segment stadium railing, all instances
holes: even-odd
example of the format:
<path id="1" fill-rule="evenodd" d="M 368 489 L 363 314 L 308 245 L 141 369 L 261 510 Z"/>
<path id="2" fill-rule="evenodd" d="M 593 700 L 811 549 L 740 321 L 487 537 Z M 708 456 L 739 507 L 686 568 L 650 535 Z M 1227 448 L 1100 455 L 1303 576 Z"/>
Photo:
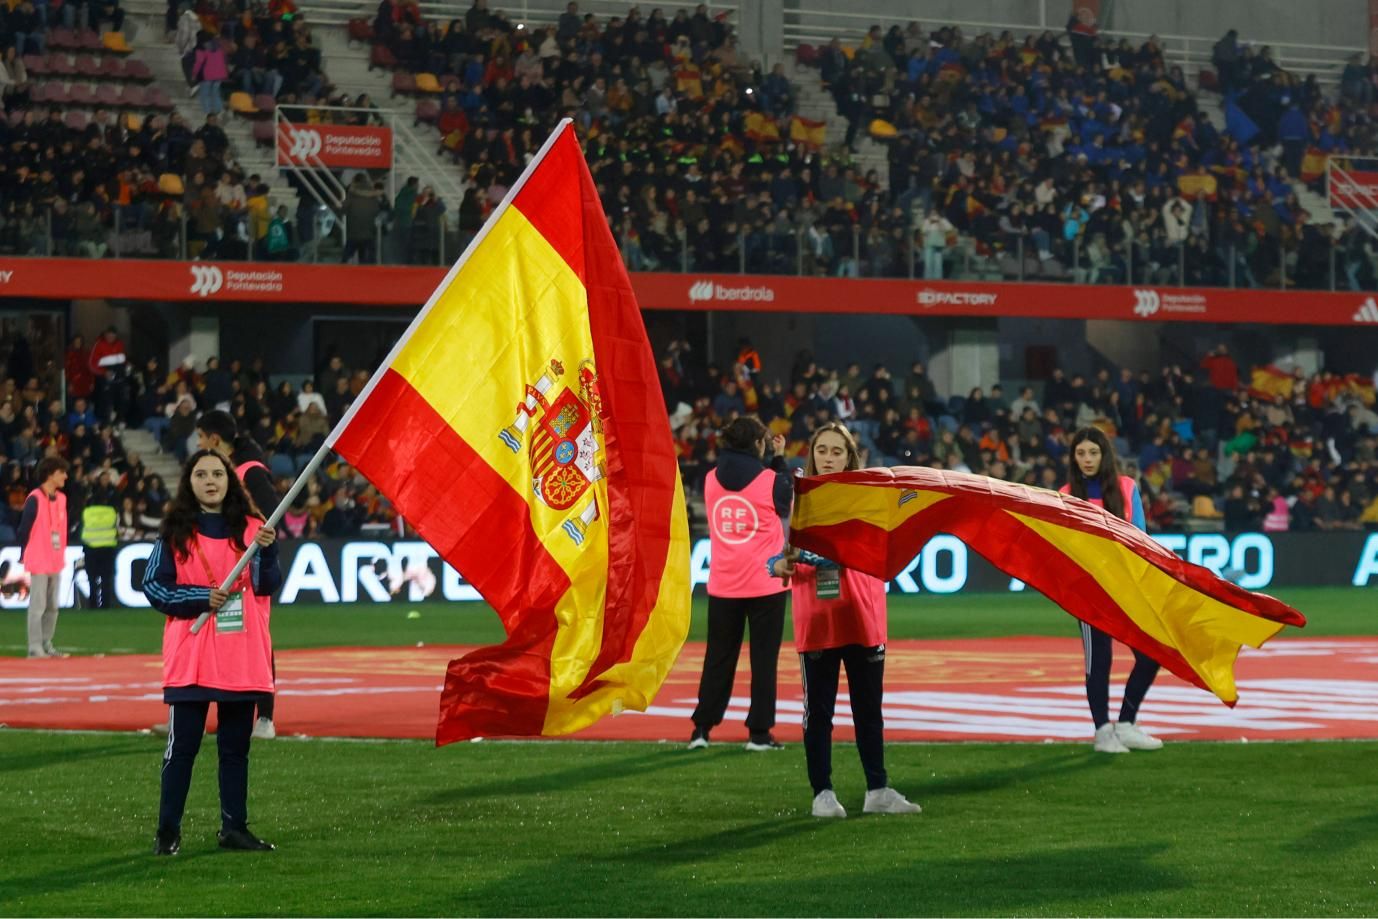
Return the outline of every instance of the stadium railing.
<path id="1" fill-rule="evenodd" d="M 822 45 L 837 37 L 845 42 L 858 40 L 873 25 L 879 24 L 884 28 L 894 25 L 904 26 L 915 19 L 926 25 L 955 26 L 968 33 L 1009 31 L 1018 38 L 1047 31 L 1062 34 L 1064 22 L 998 22 L 935 20 L 929 23 L 916 11 L 915 15 L 903 18 L 881 11 L 834 11 L 801 7 L 785 10 L 782 30 L 784 50 L 792 51 L 805 44 Z M 1275 63 L 1302 78 L 1314 74 L 1319 82 L 1326 85 L 1337 84 L 1347 59 L 1355 53 L 1367 53 L 1365 47 L 1262 41 L 1242 35 L 1254 45 L 1272 47 Z M 1161 43 L 1168 63 L 1181 66 L 1188 73 L 1212 66 L 1212 50 L 1220 36 L 1188 35 L 1102 30 L 1101 35 L 1116 39 L 1128 39 L 1136 45 L 1154 36 Z"/>
<path id="2" fill-rule="evenodd" d="M 1344 238 L 1324 239 L 1310 249 L 1266 239 L 1263 254 L 1217 244 L 1200 251 L 1185 243 L 1155 248 L 1147 259 L 1141 249 L 1124 246 L 1094 249 L 1079 238 L 1068 246 L 1064 257 L 1047 258 L 1021 237 L 998 251 L 961 236 L 957 243 L 931 255 L 942 260 L 942 274 L 929 280 L 1033 282 L 1288 290 L 1378 290 L 1378 255 L 1350 247 Z M 682 235 L 659 247 L 648 247 L 633 234 L 613 230 L 630 271 L 819 277 L 924 279 L 927 252 L 912 233 L 892 234 L 869 245 L 862 227 L 852 226 L 850 231 L 828 237 L 831 248 L 825 259 L 817 255 L 816 239 L 804 228 L 787 232 L 739 230 L 734 243 L 707 260 L 698 259 L 689 237 Z M 455 261 L 474 234 L 458 230 L 456 213 L 447 210 L 428 230 L 380 219 L 369 234 L 350 233 L 346 221 L 322 207 L 291 214 L 291 251 L 269 258 L 258 241 L 246 239 L 247 222 L 226 237 L 246 244 L 244 249 L 217 246 L 216 261 L 242 261 L 247 250 L 248 260 L 342 264 L 445 266 Z M 110 232 L 108 258 L 201 258 L 201 247 L 211 242 L 193 231 L 194 219 L 184 210 L 174 231 L 163 236 L 163 249 L 153 252 L 129 242 L 149 235 L 133 229 L 132 215 L 115 206 L 111 223 L 123 232 Z M 49 208 L 26 237 L 15 222 L 0 231 L 0 254 L 69 257 L 81 255 Z M 311 218 L 315 225 L 304 241 L 296 222 Z"/>
<path id="3" fill-rule="evenodd" d="M 365 18 L 371 21 L 377 13 L 377 3 L 366 0 L 308 0 L 300 5 L 314 24 L 345 25 L 354 19 Z M 533 25 L 554 24 L 565 10 L 568 0 L 506 0 L 490 5 L 490 12 L 505 12 L 512 22 Z M 472 0 L 442 0 L 423 4 L 422 12 L 425 19 L 446 22 L 455 19 L 463 19 L 472 5 Z M 633 4 L 625 0 L 579 0 L 579 16 L 591 13 L 603 20 L 611 16 L 624 17 Z M 734 22 L 741 3 L 704 0 L 711 16 L 726 12 Z"/>

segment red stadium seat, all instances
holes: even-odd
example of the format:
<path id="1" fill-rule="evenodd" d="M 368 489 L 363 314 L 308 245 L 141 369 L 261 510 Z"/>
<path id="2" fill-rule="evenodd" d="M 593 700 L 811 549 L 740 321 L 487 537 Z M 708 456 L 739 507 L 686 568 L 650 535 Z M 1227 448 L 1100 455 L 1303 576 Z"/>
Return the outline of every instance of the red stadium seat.
<path id="1" fill-rule="evenodd" d="M 128 108 L 137 109 L 148 107 L 147 92 L 142 86 L 134 85 L 126 85 L 123 89 L 121 95 L 121 105 Z"/>
<path id="2" fill-rule="evenodd" d="M 273 96 L 265 93 L 254 96 L 253 101 L 255 106 L 262 112 L 270 115 L 276 110 L 276 101 Z"/>
<path id="3" fill-rule="evenodd" d="M 78 46 L 82 50 L 99 52 L 104 49 L 104 44 L 100 34 L 93 30 L 88 28 L 80 31 L 77 36 Z"/>
<path id="4" fill-rule="evenodd" d="M 124 75 L 126 79 L 134 80 L 142 82 L 151 82 L 153 78 L 151 71 L 143 61 L 136 59 L 129 59 L 124 62 Z"/>
<path id="5" fill-rule="evenodd" d="M 398 63 L 395 57 L 388 48 L 382 45 L 374 45 L 370 53 L 370 59 L 368 68 L 371 72 L 374 68 L 391 70 L 396 68 Z"/>
<path id="6" fill-rule="evenodd" d="M 397 71 L 393 76 L 391 87 L 393 96 L 411 94 L 416 93 L 416 84 L 415 79 L 411 73 L 403 71 Z"/>
<path id="7" fill-rule="evenodd" d="M 371 43 L 375 35 L 372 26 L 367 18 L 356 18 L 349 21 L 347 29 L 347 40 L 350 44 L 357 42 L 365 44 Z"/>
<path id="8" fill-rule="evenodd" d="M 110 55 L 105 55 L 101 60 L 100 73 L 103 78 L 117 80 L 123 79 L 126 75 L 124 63 L 122 59 L 116 56 Z"/>
<path id="9" fill-rule="evenodd" d="M 96 78 L 101 77 L 101 64 L 99 59 L 93 55 L 87 54 L 78 54 L 75 61 L 75 65 L 78 75 L 85 77 Z"/>
<path id="10" fill-rule="evenodd" d="M 174 106 L 172 101 L 166 90 L 160 86 L 154 86 L 149 89 L 146 106 L 164 111 L 171 111 Z"/>
<path id="11" fill-rule="evenodd" d="M 48 58 L 40 55 L 27 55 L 23 57 L 23 61 L 26 71 L 30 77 L 46 76 L 51 72 L 49 64 Z"/>
<path id="12" fill-rule="evenodd" d="M 438 103 L 430 98 L 418 101 L 415 112 L 415 119 L 416 123 L 436 124 L 440 113 L 440 107 Z"/>
<path id="13" fill-rule="evenodd" d="M 276 129 L 272 120 L 259 120 L 253 122 L 251 130 L 252 136 L 256 144 L 260 146 L 271 146 L 275 143 L 276 133 Z"/>
<path id="14" fill-rule="evenodd" d="M 49 48 L 61 50 L 73 50 L 79 47 L 80 43 L 73 31 L 64 27 L 56 27 L 49 31 L 47 42 Z"/>
<path id="15" fill-rule="evenodd" d="M 69 56 L 65 53 L 58 52 L 49 56 L 49 72 L 54 75 L 65 76 L 75 76 L 77 71 Z"/>
<path id="16" fill-rule="evenodd" d="M 95 102 L 103 107 L 114 108 L 119 107 L 124 104 L 119 89 L 111 83 L 100 83 L 95 88 Z"/>
<path id="17" fill-rule="evenodd" d="M 57 106 L 65 106 L 71 104 L 72 100 L 70 92 L 61 83 L 48 83 L 46 89 L 46 93 L 44 101 Z"/>
<path id="18" fill-rule="evenodd" d="M 81 106 L 92 106 L 96 104 L 96 96 L 94 90 L 89 84 L 81 83 L 71 85 L 69 96 L 69 104 Z"/>
<path id="19" fill-rule="evenodd" d="M 84 111 L 74 110 L 66 113 L 64 118 L 64 122 L 70 129 L 80 131 L 86 129 L 88 122 L 88 116 Z"/>

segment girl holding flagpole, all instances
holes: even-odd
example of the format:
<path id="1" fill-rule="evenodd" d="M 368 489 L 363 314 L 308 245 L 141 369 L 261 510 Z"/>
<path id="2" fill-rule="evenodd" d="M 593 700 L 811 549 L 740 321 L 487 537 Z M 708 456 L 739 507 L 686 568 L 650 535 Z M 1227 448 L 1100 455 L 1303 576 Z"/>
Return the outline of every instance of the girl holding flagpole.
<path id="1" fill-rule="evenodd" d="M 271 851 L 274 847 L 253 835 L 247 828 L 248 759 L 255 705 L 275 689 L 271 666 L 270 597 L 283 583 L 272 527 L 263 525 L 228 459 L 214 450 L 199 450 L 186 463 L 177 492 L 148 561 L 142 587 L 151 604 L 168 617 L 163 636 L 163 695 L 170 708 L 169 731 L 162 764 L 159 821 L 154 850 L 160 856 L 179 852 L 182 816 L 211 701 L 217 703 L 221 830 L 218 837 L 221 848 Z M 228 591 L 219 588 L 251 541 L 257 544 L 258 553 Z M 193 632 L 192 623 L 208 609 L 213 614 L 206 628 Z"/>
<path id="2" fill-rule="evenodd" d="M 1159 663 L 1135 649 L 1135 663 L 1126 686 L 1117 722 L 1112 724 L 1108 716 L 1109 683 L 1112 657 L 1112 639 L 1108 634 L 1082 621 L 1081 626 L 1084 650 L 1087 698 L 1095 727 L 1094 750 L 1103 753 L 1127 753 L 1133 750 L 1147 751 L 1162 748 L 1162 741 L 1148 734 L 1136 724 L 1139 709 L 1159 670 Z M 1089 501 L 1145 530 L 1145 520 L 1139 491 L 1134 478 L 1121 474 L 1115 452 L 1107 436 L 1099 428 L 1087 427 L 1075 432 L 1070 443 L 1069 481 L 1060 491 Z"/>
<path id="3" fill-rule="evenodd" d="M 910 814 L 922 809 L 889 786 L 884 763 L 882 702 L 887 620 L 885 584 L 877 578 L 840 566 L 819 555 L 788 548 L 766 564 L 771 574 L 791 585 L 795 644 L 800 656 L 804 693 L 803 733 L 808 775 L 814 794 L 812 813 L 815 817 L 844 818 L 846 811 L 833 790 L 831 773 L 832 731 L 841 667 L 846 669 L 855 738 L 867 784 L 864 813 Z M 861 466 L 858 448 L 849 430 L 838 422 L 829 422 L 816 431 L 810 441 L 805 471 L 807 476 L 855 470 Z"/>

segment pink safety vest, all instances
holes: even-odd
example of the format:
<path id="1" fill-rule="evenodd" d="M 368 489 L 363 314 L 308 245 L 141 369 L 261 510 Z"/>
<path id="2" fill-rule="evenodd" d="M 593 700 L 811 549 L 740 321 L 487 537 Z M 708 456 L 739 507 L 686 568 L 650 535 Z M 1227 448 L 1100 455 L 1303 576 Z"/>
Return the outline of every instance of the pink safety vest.
<path id="1" fill-rule="evenodd" d="M 728 491 L 719 484 L 715 469 L 706 476 L 704 492 L 710 533 L 711 553 L 708 593 L 713 596 L 727 598 L 771 596 L 785 591 L 782 581 L 770 575 L 766 568 L 767 559 L 783 550 L 784 536 L 783 524 L 775 509 L 773 495 L 776 473 L 767 467 L 742 491 Z"/>
<path id="2" fill-rule="evenodd" d="M 1133 521 L 1133 494 L 1135 487 L 1134 479 L 1128 476 L 1121 476 L 1119 482 L 1123 498 L 1124 511 L 1123 516 L 1127 521 Z M 1099 507 L 1104 507 L 1103 499 L 1085 499 Z M 1070 484 L 1060 487 L 1060 493 L 1070 494 Z"/>
<path id="3" fill-rule="evenodd" d="M 65 553 L 68 543 L 67 499 L 63 492 L 57 490 L 54 500 L 50 500 L 41 488 L 35 488 L 28 496 L 37 499 L 37 514 L 22 555 L 22 563 L 31 574 L 50 575 L 61 573 L 65 566 Z"/>
<path id="4" fill-rule="evenodd" d="M 887 643 L 887 616 L 885 582 L 858 571 L 843 568 L 840 573 L 840 593 L 836 599 L 819 599 L 816 594 L 816 569 L 811 565 L 797 564 L 791 583 L 795 648 L 801 653 L 856 644 L 871 647 Z"/>
<path id="5" fill-rule="evenodd" d="M 232 589 L 242 591 L 244 604 L 243 631 L 218 634 L 214 614 L 199 633 L 193 635 L 190 630 L 194 620 L 169 618 L 165 625 L 163 640 L 163 687 L 199 686 L 237 692 L 273 692 L 274 686 L 271 664 L 272 645 L 269 629 L 271 599 L 253 594 L 249 565 Z M 228 539 L 212 539 L 198 533 L 194 538 L 214 577 L 214 585 L 208 584 L 207 572 L 195 548 L 185 558 L 174 556 L 178 585 L 218 586 L 237 563 L 240 553 Z M 246 544 L 256 536 L 261 521 L 250 519 L 243 538 Z"/>
<path id="6" fill-rule="evenodd" d="M 250 469 L 257 468 L 263 469 L 266 472 L 270 472 L 267 466 L 261 462 L 255 460 L 251 460 L 235 467 L 235 474 L 243 484 L 245 475 Z"/>
<path id="7" fill-rule="evenodd" d="M 1284 498 L 1278 497 L 1273 500 L 1269 513 L 1265 516 L 1262 526 L 1264 532 L 1284 532 L 1288 530 L 1290 525 L 1290 508 Z"/>

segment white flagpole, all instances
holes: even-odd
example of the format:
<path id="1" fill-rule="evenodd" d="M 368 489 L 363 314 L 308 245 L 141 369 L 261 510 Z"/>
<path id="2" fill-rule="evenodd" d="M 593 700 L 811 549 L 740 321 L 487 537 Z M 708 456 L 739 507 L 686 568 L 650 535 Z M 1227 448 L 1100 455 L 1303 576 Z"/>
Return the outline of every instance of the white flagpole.
<path id="1" fill-rule="evenodd" d="M 573 121 L 563 117 L 502 200 L 395 344 L 383 362 L 374 372 L 361 392 L 335 426 L 268 519 L 264 526 L 275 527 L 294 499 L 327 456 L 405 345 L 423 322 L 474 252 L 509 207 L 558 139 Z M 257 553 L 257 542 L 252 542 L 219 588 L 226 592 Z M 208 611 L 201 614 L 190 628 L 193 634 L 199 632 L 212 613 Z"/>

